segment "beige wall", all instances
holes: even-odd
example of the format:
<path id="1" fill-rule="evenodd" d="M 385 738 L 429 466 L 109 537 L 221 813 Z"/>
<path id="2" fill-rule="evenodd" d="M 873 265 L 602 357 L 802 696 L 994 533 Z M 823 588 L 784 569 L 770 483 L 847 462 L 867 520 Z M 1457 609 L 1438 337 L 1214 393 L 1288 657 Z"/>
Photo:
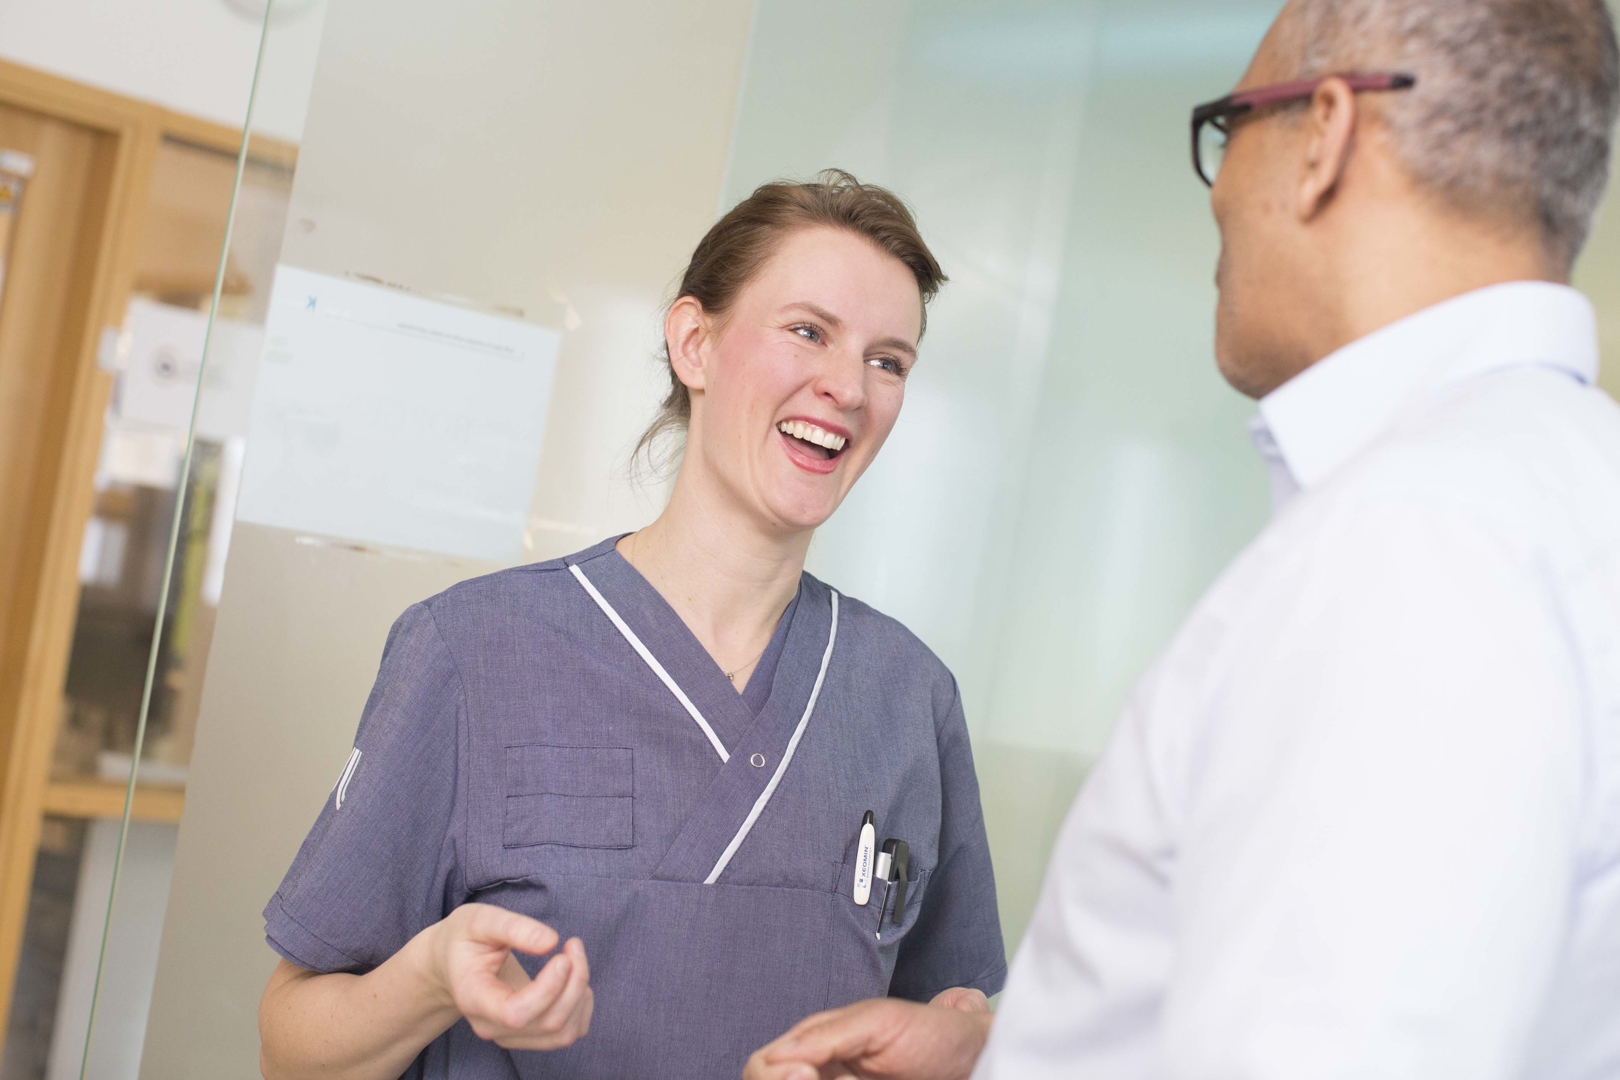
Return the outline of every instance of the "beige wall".
<path id="1" fill-rule="evenodd" d="M 243 125 L 260 41 L 263 0 L 256 15 L 252 0 L 53 0 L 0 0 L 0 56 L 21 64 L 234 127 Z M 295 142 L 300 140 L 326 0 L 276 0 L 277 15 L 265 50 L 272 60 L 255 117 L 257 131 Z"/>
<path id="2" fill-rule="evenodd" d="M 1592 236 L 1575 269 L 1574 284 L 1583 290 L 1593 302 L 1598 315 L 1602 357 L 1600 384 L 1613 396 L 1620 400 L 1620 185 L 1612 182 Z"/>
<path id="3" fill-rule="evenodd" d="M 531 529 L 533 558 L 574 550 L 611 529 L 644 522 L 659 494 L 635 489 L 626 476 L 627 452 L 658 396 L 655 310 L 717 208 L 751 11 L 748 0 L 671 4 L 658 0 L 536 5 L 472 0 L 451 7 L 419 0 L 334 0 L 328 12 L 282 262 L 325 273 L 366 273 L 431 296 L 452 295 L 513 309 L 564 332 Z M 283 530 L 239 524 L 232 545 L 203 706 L 141 1073 L 154 1080 L 225 1080 L 258 1076 L 255 1008 L 275 956 L 263 945 L 260 914 L 343 764 L 390 622 L 406 605 L 490 566 L 309 542 Z"/>
<path id="4" fill-rule="evenodd" d="M 1591 239 L 1576 268 L 1574 283 L 1592 299 L 1598 312 L 1603 362 L 1599 383 L 1613 396 L 1620 400 L 1620 185 L 1612 181 Z M 1610 0 L 1610 10 L 1620 17 L 1620 5 Z"/>

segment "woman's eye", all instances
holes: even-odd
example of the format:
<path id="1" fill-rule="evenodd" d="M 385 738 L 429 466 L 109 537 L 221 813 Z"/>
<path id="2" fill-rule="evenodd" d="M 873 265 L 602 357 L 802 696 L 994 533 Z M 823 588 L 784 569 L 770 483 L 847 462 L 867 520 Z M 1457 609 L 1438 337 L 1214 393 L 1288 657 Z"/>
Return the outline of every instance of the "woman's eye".
<path id="1" fill-rule="evenodd" d="M 799 335 L 809 341 L 816 343 L 820 343 L 822 339 L 820 332 L 817 328 L 807 325 L 799 325 L 791 328 L 793 332 Z"/>
<path id="2" fill-rule="evenodd" d="M 902 377 L 906 374 L 904 367 L 895 358 L 884 356 L 870 358 L 866 363 Z"/>

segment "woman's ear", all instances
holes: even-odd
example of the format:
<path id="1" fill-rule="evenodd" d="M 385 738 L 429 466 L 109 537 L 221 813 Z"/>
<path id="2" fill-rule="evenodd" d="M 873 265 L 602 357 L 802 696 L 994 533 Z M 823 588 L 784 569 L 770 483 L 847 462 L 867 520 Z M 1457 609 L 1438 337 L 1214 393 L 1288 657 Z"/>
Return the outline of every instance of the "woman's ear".
<path id="1" fill-rule="evenodd" d="M 700 302 L 692 296 L 683 296 L 672 305 L 666 316 L 664 330 L 671 368 L 683 384 L 691 390 L 702 391 L 705 386 L 705 366 L 709 336 L 709 320 Z"/>

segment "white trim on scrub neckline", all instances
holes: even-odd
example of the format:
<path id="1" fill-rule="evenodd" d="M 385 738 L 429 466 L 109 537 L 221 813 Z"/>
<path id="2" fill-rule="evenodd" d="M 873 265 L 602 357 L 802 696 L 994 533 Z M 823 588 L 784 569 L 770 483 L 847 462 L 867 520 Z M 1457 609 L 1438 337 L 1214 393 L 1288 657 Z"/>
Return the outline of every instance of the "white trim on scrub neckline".
<path id="1" fill-rule="evenodd" d="M 729 753 L 718 736 L 697 708 L 639 638 L 605 598 L 588 579 L 579 566 L 571 564 L 568 568 L 574 576 L 633 648 L 677 699 L 701 729 L 723 762 L 729 762 Z"/>
<path id="2" fill-rule="evenodd" d="M 714 884 L 749 833 L 777 788 L 791 761 L 806 729 L 823 685 L 836 639 L 839 613 L 839 593 L 829 588 L 831 603 L 831 628 L 817 676 L 803 713 L 776 769 L 740 827 L 720 856 L 703 884 Z M 592 583 L 578 565 L 570 564 L 569 569 L 634 650 L 672 693 L 702 730 L 723 762 L 729 762 L 729 753 L 702 714 L 645 645 Z"/>
<path id="3" fill-rule="evenodd" d="M 818 674 L 804 712 L 772 777 L 756 801 L 742 825 L 726 848 L 703 884 L 714 884 L 746 837 L 776 789 L 789 764 L 804 733 L 822 687 L 834 646 L 838 624 L 839 593 L 829 589 L 832 608 L 830 633 Z"/>

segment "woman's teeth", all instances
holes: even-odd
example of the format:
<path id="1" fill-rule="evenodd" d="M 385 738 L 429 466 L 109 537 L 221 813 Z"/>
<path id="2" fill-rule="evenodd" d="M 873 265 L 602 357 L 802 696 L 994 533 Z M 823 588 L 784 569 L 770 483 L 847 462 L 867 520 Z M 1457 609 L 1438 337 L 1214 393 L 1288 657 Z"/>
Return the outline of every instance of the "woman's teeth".
<path id="1" fill-rule="evenodd" d="M 778 424 L 778 430 L 789 436 L 824 448 L 835 454 L 842 451 L 847 442 L 846 438 L 804 421 L 784 421 Z"/>

